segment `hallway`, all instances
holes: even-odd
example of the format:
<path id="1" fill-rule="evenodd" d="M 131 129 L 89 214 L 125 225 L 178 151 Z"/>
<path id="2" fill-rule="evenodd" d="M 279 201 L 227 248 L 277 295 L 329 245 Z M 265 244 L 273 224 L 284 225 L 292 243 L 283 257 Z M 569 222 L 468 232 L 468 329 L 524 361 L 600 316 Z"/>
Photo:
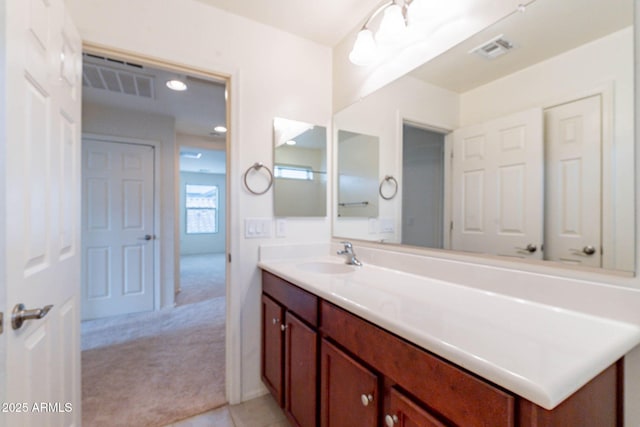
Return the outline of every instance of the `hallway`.
<path id="1" fill-rule="evenodd" d="M 176 308 L 82 322 L 82 360 L 83 426 L 125 426 L 163 425 L 225 405 L 225 269 L 224 254 L 183 257 L 181 264 L 184 271 L 181 282 L 182 291 L 178 294 Z"/>

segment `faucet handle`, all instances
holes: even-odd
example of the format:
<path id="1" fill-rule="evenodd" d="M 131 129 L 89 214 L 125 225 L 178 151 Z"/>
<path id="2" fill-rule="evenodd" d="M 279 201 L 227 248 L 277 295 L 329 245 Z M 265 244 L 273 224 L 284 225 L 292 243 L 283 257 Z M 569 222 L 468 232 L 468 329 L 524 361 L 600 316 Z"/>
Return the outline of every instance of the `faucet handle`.
<path id="1" fill-rule="evenodd" d="M 340 243 L 344 245 L 345 249 L 351 249 L 353 246 L 351 242 L 349 241 L 341 241 Z"/>

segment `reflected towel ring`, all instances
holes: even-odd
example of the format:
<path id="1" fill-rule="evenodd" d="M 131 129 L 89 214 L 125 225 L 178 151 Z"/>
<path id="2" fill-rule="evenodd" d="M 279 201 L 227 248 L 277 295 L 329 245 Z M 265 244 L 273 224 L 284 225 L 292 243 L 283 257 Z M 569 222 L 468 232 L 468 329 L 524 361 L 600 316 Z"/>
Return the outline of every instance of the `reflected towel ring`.
<path id="1" fill-rule="evenodd" d="M 251 166 L 247 169 L 243 175 L 243 179 L 245 186 L 250 193 L 257 195 L 261 195 L 266 193 L 271 187 L 273 183 L 273 174 L 269 168 L 260 162 L 256 162 Z M 267 187 L 262 191 L 256 191 L 252 189 L 249 185 L 247 181 L 247 175 L 252 169 L 257 171 L 262 168 L 266 169 L 269 175 L 269 179 Z"/>
<path id="2" fill-rule="evenodd" d="M 396 195 L 398 191 L 398 183 L 396 179 L 392 176 L 387 174 L 381 182 L 379 188 L 379 193 L 381 197 L 385 200 L 389 200 L 393 199 Z M 382 188 L 385 182 L 389 182 L 390 180 L 394 185 L 394 189 L 392 194 L 386 197 L 383 193 Z"/>

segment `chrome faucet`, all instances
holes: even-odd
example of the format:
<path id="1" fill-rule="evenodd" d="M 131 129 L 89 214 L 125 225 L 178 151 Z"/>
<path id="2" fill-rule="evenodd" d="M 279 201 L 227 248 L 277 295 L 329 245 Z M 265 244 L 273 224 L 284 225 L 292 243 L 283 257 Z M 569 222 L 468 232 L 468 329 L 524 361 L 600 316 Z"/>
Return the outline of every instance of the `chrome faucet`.
<path id="1" fill-rule="evenodd" d="M 347 255 L 346 260 L 346 264 L 358 266 L 362 266 L 362 262 L 357 259 L 356 255 L 353 250 L 353 246 L 351 242 L 347 241 L 340 242 L 344 245 L 344 250 L 338 250 L 337 253 L 339 255 Z"/>

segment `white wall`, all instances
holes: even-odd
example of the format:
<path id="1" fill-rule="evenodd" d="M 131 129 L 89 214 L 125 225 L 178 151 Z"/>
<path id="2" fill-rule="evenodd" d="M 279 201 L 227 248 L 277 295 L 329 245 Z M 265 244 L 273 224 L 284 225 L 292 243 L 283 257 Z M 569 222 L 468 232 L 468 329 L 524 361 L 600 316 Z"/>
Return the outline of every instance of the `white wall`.
<path id="1" fill-rule="evenodd" d="M 200 173 L 188 172 L 180 172 L 179 207 L 180 251 L 180 255 L 190 255 L 212 253 L 225 253 L 226 249 L 226 176 L 221 174 Z M 185 205 L 187 184 L 206 185 L 213 185 L 218 187 L 218 202 L 217 219 L 218 231 L 215 233 L 199 234 L 186 234 L 186 209 Z"/>
<path id="2" fill-rule="evenodd" d="M 164 116 L 108 107 L 96 104 L 83 103 L 82 110 L 82 129 L 85 133 L 136 139 L 160 143 L 159 164 L 155 164 L 156 181 L 160 186 L 160 202 L 155 204 L 160 207 L 158 215 L 160 223 L 156 225 L 157 236 L 160 248 L 160 266 L 155 267 L 160 273 L 161 294 L 159 299 L 161 307 L 168 307 L 173 305 L 174 301 L 175 274 L 174 261 L 174 247 L 175 237 L 173 232 L 175 218 L 173 214 L 175 210 L 174 195 L 176 183 L 172 172 L 173 168 L 173 158 L 175 150 L 175 140 L 174 121 L 173 117 Z"/>
<path id="3" fill-rule="evenodd" d="M 603 149 L 603 153 L 612 155 L 603 159 L 603 170 L 605 178 L 603 185 L 603 206 L 612 208 L 603 210 L 603 228 L 605 268 L 632 272 L 634 268 L 634 192 L 633 181 L 628 178 L 634 174 L 634 125 L 633 29 L 630 27 L 465 93 L 461 95 L 461 125 L 466 126 L 536 107 L 544 108 L 580 98 L 609 88 L 613 90 L 613 121 L 605 114 L 605 123 L 612 123 L 613 147 Z"/>
<path id="4" fill-rule="evenodd" d="M 229 220 L 232 263 L 229 268 L 228 330 L 229 350 L 227 354 L 228 374 L 228 397 L 232 403 L 261 394 L 265 389 L 260 380 L 260 275 L 257 265 L 259 245 L 270 239 L 245 239 L 243 220 L 249 217 L 273 217 L 272 190 L 261 196 L 250 195 L 242 185 L 242 173 L 257 160 L 272 166 L 272 122 L 274 117 L 284 117 L 329 127 L 331 117 L 331 50 L 326 47 L 208 6 L 196 0 L 164 0 L 161 5 L 153 0 L 67 0 L 70 12 L 84 41 L 91 43 L 209 71 L 231 75 L 230 98 L 230 161 L 228 174 L 231 216 Z M 287 219 L 287 237 L 276 242 L 329 241 L 331 221 L 327 218 Z"/>

